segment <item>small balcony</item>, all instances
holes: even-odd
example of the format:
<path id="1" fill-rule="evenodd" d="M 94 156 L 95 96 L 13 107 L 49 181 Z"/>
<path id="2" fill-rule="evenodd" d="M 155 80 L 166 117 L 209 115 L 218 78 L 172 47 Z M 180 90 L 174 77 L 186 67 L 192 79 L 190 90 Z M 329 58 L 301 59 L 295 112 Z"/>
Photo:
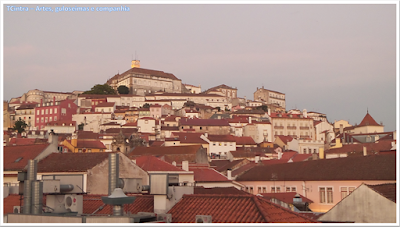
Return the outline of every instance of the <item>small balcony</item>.
<path id="1" fill-rule="evenodd" d="M 274 129 L 284 129 L 284 126 L 274 126 Z"/>
<path id="2" fill-rule="evenodd" d="M 308 130 L 311 129 L 307 126 L 300 126 L 300 130 Z"/>
<path id="3" fill-rule="evenodd" d="M 295 126 L 287 126 L 287 129 L 290 130 L 296 130 L 298 128 Z"/>

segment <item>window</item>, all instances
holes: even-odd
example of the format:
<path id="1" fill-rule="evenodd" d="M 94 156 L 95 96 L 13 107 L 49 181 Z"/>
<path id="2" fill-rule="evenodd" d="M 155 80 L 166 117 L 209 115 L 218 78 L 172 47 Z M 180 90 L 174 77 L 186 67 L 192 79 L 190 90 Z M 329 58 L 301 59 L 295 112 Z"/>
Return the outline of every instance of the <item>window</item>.
<path id="1" fill-rule="evenodd" d="M 48 109 L 46 109 L 45 112 L 45 114 L 48 114 Z"/>
<path id="2" fill-rule="evenodd" d="M 286 192 L 290 192 L 291 188 L 290 187 L 286 187 Z"/>
<path id="3" fill-rule="evenodd" d="M 341 189 L 341 199 L 342 199 L 348 195 L 352 192 L 354 191 L 355 187 L 343 187 L 339 188 Z"/>
<path id="4" fill-rule="evenodd" d="M 249 193 L 253 193 L 253 187 L 250 187 L 250 189 Z"/>
<path id="5" fill-rule="evenodd" d="M 42 116 L 44 114 L 44 110 L 42 108 L 41 112 Z"/>
<path id="6" fill-rule="evenodd" d="M 92 149 L 88 149 L 88 152 L 91 153 L 92 151 Z"/>
<path id="7" fill-rule="evenodd" d="M 319 187 L 320 203 L 333 203 L 333 188 L 331 187 Z"/>
<path id="8" fill-rule="evenodd" d="M 49 122 L 48 121 L 48 117 L 45 117 L 45 123 Z"/>
<path id="9" fill-rule="evenodd" d="M 82 149 L 78 149 L 78 152 L 81 153 L 82 153 Z"/>
<path id="10" fill-rule="evenodd" d="M 54 109 L 50 109 L 49 112 L 51 114 L 52 114 L 52 110 Z"/>
<path id="11" fill-rule="evenodd" d="M 36 123 L 39 123 L 39 118 L 36 118 Z"/>
<path id="12" fill-rule="evenodd" d="M 44 121 L 44 118 L 42 116 L 41 118 L 41 123 L 45 122 Z"/>
<path id="13" fill-rule="evenodd" d="M 257 192 L 258 194 L 262 193 L 261 188 L 262 187 L 258 187 L 258 191 Z"/>
<path id="14" fill-rule="evenodd" d="M 49 117 L 49 122 L 53 121 L 52 120 L 52 117 Z"/>
<path id="15" fill-rule="evenodd" d="M 54 111 L 55 115 L 57 112 L 57 108 L 55 108 Z"/>
<path id="16" fill-rule="evenodd" d="M 291 188 L 292 192 L 296 192 L 296 187 L 293 187 Z"/>
<path id="17" fill-rule="evenodd" d="M 280 191 L 280 187 L 271 187 L 271 193 L 281 192 Z"/>
<path id="18" fill-rule="evenodd" d="M 263 187 L 262 189 L 263 191 L 261 192 L 266 193 L 267 193 L 266 187 Z"/>
<path id="19" fill-rule="evenodd" d="M 37 115 L 40 115 L 40 110 L 37 110 Z"/>
<path id="20" fill-rule="evenodd" d="M 325 188 L 319 188 L 320 203 L 325 203 L 326 202 L 325 197 Z"/>

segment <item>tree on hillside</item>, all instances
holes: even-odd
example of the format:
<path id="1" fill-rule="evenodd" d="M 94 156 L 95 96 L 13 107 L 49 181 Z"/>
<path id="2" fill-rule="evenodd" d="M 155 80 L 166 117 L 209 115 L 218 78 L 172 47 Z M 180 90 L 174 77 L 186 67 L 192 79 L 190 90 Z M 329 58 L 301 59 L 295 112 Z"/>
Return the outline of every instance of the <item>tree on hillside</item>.
<path id="1" fill-rule="evenodd" d="M 118 87 L 117 90 L 119 94 L 129 94 L 130 91 L 128 87 L 124 85 L 122 85 Z"/>
<path id="2" fill-rule="evenodd" d="M 20 133 L 24 132 L 26 127 L 28 126 L 24 120 L 17 120 L 15 123 L 14 128 L 13 126 L 13 130 L 19 131 L 17 132 Z"/>
<path id="3" fill-rule="evenodd" d="M 113 94 L 117 94 L 116 92 L 110 85 L 106 84 L 100 85 L 101 84 L 97 84 L 90 89 L 92 90 L 86 91 L 82 94 Z"/>

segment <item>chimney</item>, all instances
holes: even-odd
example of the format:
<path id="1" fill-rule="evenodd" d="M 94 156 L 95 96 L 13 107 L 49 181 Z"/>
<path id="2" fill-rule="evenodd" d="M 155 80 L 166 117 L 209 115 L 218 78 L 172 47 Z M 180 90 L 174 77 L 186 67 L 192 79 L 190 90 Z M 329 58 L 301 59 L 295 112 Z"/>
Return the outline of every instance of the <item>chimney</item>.
<path id="1" fill-rule="evenodd" d="M 206 132 L 205 131 L 204 136 L 208 138 L 208 132 Z"/>
<path id="2" fill-rule="evenodd" d="M 176 162 L 174 161 L 173 160 L 172 165 L 176 166 Z"/>
<path id="3" fill-rule="evenodd" d="M 344 133 L 343 132 L 343 124 L 340 124 L 340 134 Z"/>
<path id="4" fill-rule="evenodd" d="M 249 120 L 249 124 L 252 124 L 252 117 L 250 116 L 248 118 Z"/>
<path id="5" fill-rule="evenodd" d="M 278 160 L 280 160 L 282 158 L 283 152 L 280 152 L 279 150 L 278 155 Z"/>
<path id="6" fill-rule="evenodd" d="M 119 187 L 119 154 L 117 153 L 111 153 L 110 155 L 109 153 L 108 167 L 109 165 L 108 180 L 108 195 L 110 195 L 113 193 L 114 189 Z"/>
<path id="7" fill-rule="evenodd" d="M 325 157 L 324 148 L 319 148 L 319 159 L 324 159 Z"/>
<path id="8" fill-rule="evenodd" d="M 53 98 L 53 107 L 55 104 L 55 95 Z"/>
<path id="9" fill-rule="evenodd" d="M 363 148 L 363 156 L 367 156 L 367 149 L 364 145 Z"/>
<path id="10" fill-rule="evenodd" d="M 259 155 L 255 155 L 255 162 L 256 164 L 259 163 L 260 160 L 260 156 Z M 279 157 L 279 152 L 278 155 Z"/>
<path id="11" fill-rule="evenodd" d="M 228 180 L 232 180 L 232 170 L 231 169 L 227 169 L 227 176 Z"/>
<path id="12" fill-rule="evenodd" d="M 304 118 L 307 118 L 307 110 L 305 109 L 303 109 L 303 114 Z"/>
<path id="13" fill-rule="evenodd" d="M 186 161 L 182 161 L 182 169 L 186 171 L 189 171 L 189 164 L 187 160 Z"/>

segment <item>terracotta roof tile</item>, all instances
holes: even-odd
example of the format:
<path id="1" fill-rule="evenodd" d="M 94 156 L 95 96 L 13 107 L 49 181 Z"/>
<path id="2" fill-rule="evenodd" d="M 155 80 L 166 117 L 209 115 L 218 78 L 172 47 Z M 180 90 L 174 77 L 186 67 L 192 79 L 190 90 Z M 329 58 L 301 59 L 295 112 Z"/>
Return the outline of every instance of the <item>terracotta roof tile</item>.
<path id="1" fill-rule="evenodd" d="M 222 195 L 231 194 L 243 194 L 247 195 L 248 194 L 246 191 L 240 190 L 234 187 L 216 187 L 210 188 L 198 187 L 194 187 L 194 194 L 224 194 Z"/>
<path id="2" fill-rule="evenodd" d="M 48 139 L 29 138 L 11 138 L 9 142 L 8 141 L 8 146 L 16 146 L 25 145 L 42 144 L 47 144 Z"/>
<path id="3" fill-rule="evenodd" d="M 111 205 L 104 204 L 101 198 L 103 196 L 108 196 L 106 195 L 83 195 L 83 214 L 92 214 L 95 212 L 96 215 L 113 215 L 113 209 Z M 139 212 L 154 212 L 154 195 L 139 195 L 127 194 L 127 196 L 135 196 L 136 198 L 132 204 L 128 204 L 124 205 L 124 213 L 130 212 L 131 214 L 135 214 Z"/>
<path id="4" fill-rule="evenodd" d="M 175 223 L 195 223 L 195 215 L 212 215 L 212 223 L 274 223 L 299 222 L 317 222 L 315 221 L 268 201 L 260 197 L 252 195 L 215 195 L 195 194 L 193 195 L 184 195 L 182 198 L 168 213 L 172 214 L 172 221 Z"/>
<path id="5" fill-rule="evenodd" d="M 244 173 L 235 180 L 240 181 L 271 181 L 272 177 L 270 176 L 275 176 L 274 179 L 280 181 L 313 180 L 311 181 L 330 180 L 396 180 L 396 155 L 386 154 L 388 155 L 373 155 L 367 156 L 327 159 L 315 160 L 302 162 L 298 162 L 279 164 L 256 166 Z"/>
<path id="6" fill-rule="evenodd" d="M 236 145 L 255 145 L 257 144 L 252 137 L 248 136 L 244 136 L 240 137 L 234 136 L 236 143 Z"/>
<path id="7" fill-rule="evenodd" d="M 220 173 L 214 169 L 210 168 L 197 168 L 189 167 L 189 170 L 194 172 L 194 180 L 197 182 L 229 182 L 232 180 L 228 180 L 228 178 Z"/>
<path id="8" fill-rule="evenodd" d="M 396 183 L 387 183 L 387 184 L 369 185 L 365 185 L 367 186 L 378 193 L 390 200 L 396 203 Z"/>
<path id="9" fill-rule="evenodd" d="M 373 119 L 371 115 L 367 112 L 367 113 L 361 122 L 357 127 L 364 126 L 382 126 L 380 125 Z"/>
<path id="10" fill-rule="evenodd" d="M 350 154 L 351 153 L 358 153 L 362 154 L 363 150 L 363 147 L 366 147 L 368 153 L 378 153 L 381 151 L 389 150 L 393 147 L 390 140 L 383 140 L 376 143 L 372 143 L 352 144 L 345 144 L 341 146 L 343 147 L 338 148 L 334 148 L 327 151 L 326 150 L 326 154 L 346 153 Z"/>
<path id="11" fill-rule="evenodd" d="M 4 149 L 4 171 L 14 171 L 23 170 L 28 163 L 28 160 L 32 160 L 36 158 L 39 154 L 49 146 L 49 144 L 37 144 L 35 145 L 31 145 L 9 146 L 5 146 Z"/>
<path id="12" fill-rule="evenodd" d="M 85 172 L 90 169 L 109 158 L 109 152 L 105 153 L 101 152 L 102 153 L 53 153 L 41 160 L 38 164 L 38 173 L 41 172 Z"/>
<path id="13" fill-rule="evenodd" d="M 138 157 L 134 160 L 136 160 L 136 165 L 137 165 L 142 169 L 146 171 L 180 171 L 185 172 L 184 170 L 173 165 L 167 162 L 161 160 L 151 155 L 144 155 L 139 157 Z"/>
<path id="14" fill-rule="evenodd" d="M 89 195 L 85 194 L 87 195 L 83 195 L 83 214 L 107 215 L 113 215 L 112 206 L 104 204 L 101 198 L 103 196 L 108 196 L 106 195 Z M 154 212 L 154 195 L 139 195 L 127 194 L 127 196 L 134 196 L 136 197 L 135 201 L 131 204 L 124 205 L 124 213 L 130 212 L 131 214 L 135 214 L 139 212 Z M 13 207 L 23 205 L 23 196 L 12 194 L 3 199 L 4 204 L 4 208 L 3 212 L 4 214 L 13 213 Z M 43 204 L 45 204 L 46 196 L 43 196 Z"/>

